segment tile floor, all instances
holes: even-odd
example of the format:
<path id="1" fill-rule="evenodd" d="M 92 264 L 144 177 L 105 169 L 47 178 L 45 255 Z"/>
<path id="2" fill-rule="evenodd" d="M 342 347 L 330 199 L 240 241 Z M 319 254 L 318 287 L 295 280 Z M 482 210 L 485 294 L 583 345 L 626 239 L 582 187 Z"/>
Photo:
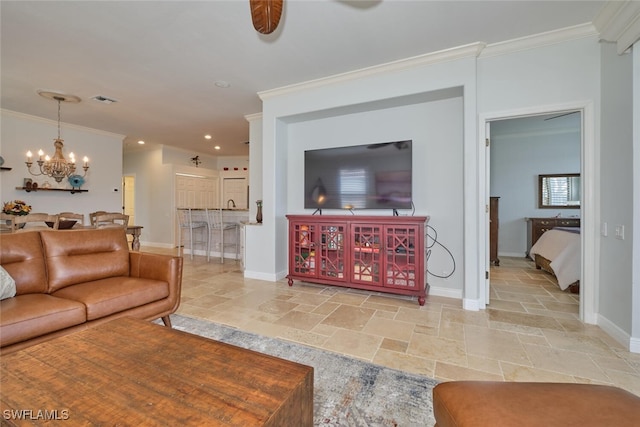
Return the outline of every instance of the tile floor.
<path id="1" fill-rule="evenodd" d="M 222 265 L 217 258 L 208 263 L 205 257 L 194 257 L 193 261 L 186 255 L 183 279 L 182 302 L 177 314 L 207 319 L 256 333 L 289 340 L 442 380 L 462 380 L 542 381 L 611 384 L 640 395 L 640 355 L 628 352 L 598 327 L 581 323 L 578 316 L 578 296 L 559 289 L 551 275 L 534 268 L 532 263 L 523 258 L 501 258 L 501 266 L 491 268 L 491 304 L 486 310 L 475 312 L 462 310 L 461 300 L 431 296 L 422 308 L 411 298 L 298 282 L 289 288 L 286 279 L 275 283 L 243 278 L 239 263 L 228 259 Z M 153 248 L 142 248 L 154 252 L 172 252 Z"/>

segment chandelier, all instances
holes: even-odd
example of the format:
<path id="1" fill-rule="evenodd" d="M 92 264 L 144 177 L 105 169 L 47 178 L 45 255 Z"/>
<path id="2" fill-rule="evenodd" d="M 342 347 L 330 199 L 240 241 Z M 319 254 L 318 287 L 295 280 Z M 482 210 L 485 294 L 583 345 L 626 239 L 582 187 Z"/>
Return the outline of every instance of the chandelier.
<path id="1" fill-rule="evenodd" d="M 63 139 L 60 138 L 60 106 L 62 101 L 69 102 L 80 102 L 79 98 L 72 96 L 57 94 L 49 92 L 38 92 L 41 96 L 56 100 L 58 103 L 58 119 L 57 123 L 58 135 L 54 142 L 55 152 L 51 158 L 41 150 L 38 151 L 39 160 L 36 160 L 39 170 L 34 173 L 31 169 L 33 163 L 32 159 L 33 155 L 31 151 L 27 151 L 27 159 L 26 163 L 29 173 L 34 176 L 39 176 L 44 175 L 52 178 L 59 183 L 65 178 L 73 176 L 76 170 L 76 161 L 74 153 L 69 153 L 69 161 L 66 160 L 62 152 L 63 146 Z M 83 167 L 84 173 L 83 178 L 89 168 L 88 159 L 85 155 L 83 159 Z"/>

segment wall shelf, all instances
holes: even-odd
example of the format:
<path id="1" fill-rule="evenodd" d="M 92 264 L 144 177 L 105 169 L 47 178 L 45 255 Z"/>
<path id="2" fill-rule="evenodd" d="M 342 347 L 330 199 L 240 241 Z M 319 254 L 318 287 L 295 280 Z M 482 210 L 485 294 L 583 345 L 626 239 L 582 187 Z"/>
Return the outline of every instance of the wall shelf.
<path id="1" fill-rule="evenodd" d="M 9 171 L 13 169 L 9 167 L 8 167 L 0 167 L 0 170 L 5 171 Z"/>
<path id="2" fill-rule="evenodd" d="M 23 187 L 16 187 L 16 190 L 23 190 L 27 192 L 51 191 L 71 192 L 70 193 L 72 194 L 77 193 L 88 192 L 88 190 L 78 189 L 70 189 L 48 188 L 41 188 L 39 187 L 35 189 L 31 188 Z"/>

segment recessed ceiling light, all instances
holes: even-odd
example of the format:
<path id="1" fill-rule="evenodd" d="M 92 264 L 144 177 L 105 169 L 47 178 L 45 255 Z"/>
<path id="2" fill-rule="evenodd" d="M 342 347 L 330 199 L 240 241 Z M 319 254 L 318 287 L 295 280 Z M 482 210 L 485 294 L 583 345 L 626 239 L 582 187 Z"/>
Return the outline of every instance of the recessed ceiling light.
<path id="1" fill-rule="evenodd" d="M 215 151 L 216 150 L 220 150 L 222 148 L 219 146 L 214 146 Z"/>
<path id="2" fill-rule="evenodd" d="M 146 143 L 144 142 L 146 141 L 140 140 L 139 139 L 138 144 L 143 145 Z"/>
<path id="3" fill-rule="evenodd" d="M 212 139 L 212 136 L 208 134 L 207 133 L 204 137 L 204 138 L 209 140 Z"/>
<path id="4" fill-rule="evenodd" d="M 214 85 L 220 88 L 228 88 L 232 85 L 230 83 L 226 81 L 219 80 L 214 82 Z"/>

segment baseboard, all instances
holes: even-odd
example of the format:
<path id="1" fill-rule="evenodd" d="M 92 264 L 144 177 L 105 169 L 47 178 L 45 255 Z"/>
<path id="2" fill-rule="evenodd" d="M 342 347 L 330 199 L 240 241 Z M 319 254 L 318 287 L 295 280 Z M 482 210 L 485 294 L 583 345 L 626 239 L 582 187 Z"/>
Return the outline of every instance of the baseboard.
<path id="1" fill-rule="evenodd" d="M 526 258 L 526 253 L 524 252 L 517 252 L 513 253 L 509 252 L 504 252 L 506 253 L 498 253 L 498 258 L 503 257 L 511 257 L 522 258 Z"/>
<path id="2" fill-rule="evenodd" d="M 243 274 L 245 278 L 261 280 L 272 282 L 274 282 L 278 281 L 277 274 L 271 274 L 262 272 L 258 272 L 246 270 L 243 273 Z"/>
<path id="3" fill-rule="evenodd" d="M 635 353 L 640 353 L 640 339 L 636 338 L 632 338 L 629 334 L 620 328 L 615 324 L 605 317 L 599 314 L 597 316 L 597 324 L 601 329 L 615 340 L 625 347 L 629 351 Z"/>
<path id="4" fill-rule="evenodd" d="M 439 287 L 430 286 L 428 292 L 429 295 L 458 299 L 462 299 L 462 290 L 458 289 L 455 289 Z"/>

